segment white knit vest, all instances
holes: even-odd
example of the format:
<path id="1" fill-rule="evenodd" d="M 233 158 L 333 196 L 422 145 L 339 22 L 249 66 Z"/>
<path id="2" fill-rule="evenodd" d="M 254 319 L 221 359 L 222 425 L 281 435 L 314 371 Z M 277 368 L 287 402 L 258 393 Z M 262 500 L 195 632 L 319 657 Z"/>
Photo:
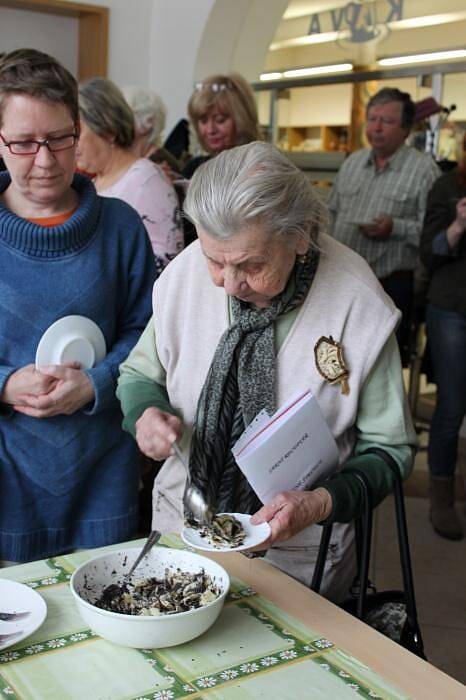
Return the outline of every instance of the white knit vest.
<path id="1" fill-rule="evenodd" d="M 364 260 L 348 248 L 327 235 L 320 235 L 319 242 L 321 253 L 318 267 L 311 289 L 277 355 L 277 408 L 299 389 L 310 388 L 317 400 L 339 448 L 339 462 L 340 468 L 352 453 L 355 441 L 355 426 L 360 392 L 381 350 L 398 323 L 400 314 L 387 296 Z M 182 415 L 185 427 L 181 448 L 189 461 L 189 444 L 199 396 L 219 340 L 229 323 L 228 299 L 223 289 L 213 285 L 199 242 L 195 242 L 174 260 L 155 284 L 153 298 L 155 335 L 158 355 L 167 375 L 167 389 L 171 405 Z M 183 522 L 182 499 L 186 475 L 177 457 L 169 457 L 155 480 L 153 526 L 162 531 L 180 531 Z M 330 385 L 318 372 L 314 357 L 314 346 L 321 336 L 331 337 L 342 344 L 345 361 L 349 371 L 349 394 L 342 395 L 340 385 Z M 289 541 L 292 547 L 311 542 L 315 544 L 320 536 L 321 528 L 313 526 Z M 334 539 L 339 539 L 338 528 L 334 528 Z"/>

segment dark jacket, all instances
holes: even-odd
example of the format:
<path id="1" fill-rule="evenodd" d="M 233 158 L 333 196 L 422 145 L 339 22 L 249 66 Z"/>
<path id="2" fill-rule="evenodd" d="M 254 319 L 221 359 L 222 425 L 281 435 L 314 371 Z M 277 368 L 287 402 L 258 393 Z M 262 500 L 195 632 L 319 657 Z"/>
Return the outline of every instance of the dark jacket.
<path id="1" fill-rule="evenodd" d="M 430 281 L 428 293 L 428 301 L 437 306 L 446 310 L 458 312 L 466 316 L 466 233 L 454 250 L 449 249 L 446 239 L 446 230 L 456 217 L 456 205 L 459 199 L 466 197 L 466 187 L 461 187 L 458 178 L 458 170 L 443 175 L 434 184 L 428 196 L 425 220 L 421 237 L 420 250 L 421 260 L 428 269 L 430 274 Z"/>

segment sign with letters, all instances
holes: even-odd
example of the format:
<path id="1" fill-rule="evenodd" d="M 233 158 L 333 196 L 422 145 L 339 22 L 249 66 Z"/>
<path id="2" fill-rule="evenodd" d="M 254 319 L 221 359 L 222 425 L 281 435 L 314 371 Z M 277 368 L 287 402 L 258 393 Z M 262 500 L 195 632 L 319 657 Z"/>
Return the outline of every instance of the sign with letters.
<path id="1" fill-rule="evenodd" d="M 403 16 L 403 0 L 379 0 L 378 2 L 372 1 L 367 2 L 361 1 L 357 2 L 353 1 L 341 7 L 312 15 L 308 34 L 318 34 L 328 31 L 349 34 L 348 41 L 355 43 L 362 43 L 383 38 L 389 33 L 389 23 L 401 20 Z"/>

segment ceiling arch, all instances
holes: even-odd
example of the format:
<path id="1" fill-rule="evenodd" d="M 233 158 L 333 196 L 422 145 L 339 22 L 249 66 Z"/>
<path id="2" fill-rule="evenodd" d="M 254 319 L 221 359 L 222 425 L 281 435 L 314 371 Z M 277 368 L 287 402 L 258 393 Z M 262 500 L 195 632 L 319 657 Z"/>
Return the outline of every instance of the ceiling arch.
<path id="1" fill-rule="evenodd" d="M 223 73 L 237 71 L 250 81 L 256 81 L 263 69 L 270 45 L 288 5 L 288 0 L 220 0 L 216 0 L 210 12 L 202 34 L 194 66 L 194 79 L 199 80 L 215 72 Z"/>

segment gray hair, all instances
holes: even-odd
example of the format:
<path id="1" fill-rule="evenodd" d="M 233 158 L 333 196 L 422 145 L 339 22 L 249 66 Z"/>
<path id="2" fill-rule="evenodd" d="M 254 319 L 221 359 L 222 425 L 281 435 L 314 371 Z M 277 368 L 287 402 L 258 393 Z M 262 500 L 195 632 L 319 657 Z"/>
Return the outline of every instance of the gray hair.
<path id="1" fill-rule="evenodd" d="M 136 135 L 145 135 L 147 145 L 158 145 L 163 130 L 165 126 L 167 110 L 160 96 L 150 89 L 137 86 L 126 86 L 122 88 L 122 92 L 126 100 L 133 112 L 135 121 Z"/>
<path id="2" fill-rule="evenodd" d="M 257 141 L 224 151 L 198 168 L 191 181 L 184 204 L 185 215 L 197 226 L 216 238 L 227 239 L 233 236 L 246 226 L 259 224 L 268 235 L 299 235 L 315 242 L 319 230 L 327 221 L 326 207 L 304 173 L 300 170 L 280 151 L 270 144 Z"/>
<path id="3" fill-rule="evenodd" d="M 79 85 L 79 107 L 81 115 L 89 128 L 95 133 L 104 138 L 110 136 L 114 138 L 115 144 L 123 148 L 129 148 L 133 143 L 135 134 L 133 113 L 120 90 L 111 80 L 101 77 L 95 77 Z"/>

